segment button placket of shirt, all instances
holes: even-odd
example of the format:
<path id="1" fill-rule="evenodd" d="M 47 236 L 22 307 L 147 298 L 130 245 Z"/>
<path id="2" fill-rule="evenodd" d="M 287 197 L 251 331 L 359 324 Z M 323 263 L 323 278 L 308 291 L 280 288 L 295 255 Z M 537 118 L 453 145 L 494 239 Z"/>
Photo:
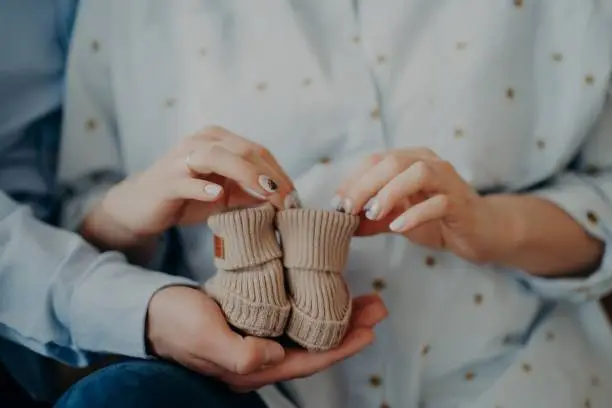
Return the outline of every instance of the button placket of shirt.
<path id="1" fill-rule="evenodd" d="M 364 354 L 369 362 L 365 366 L 367 374 L 368 372 L 366 387 L 368 387 L 372 402 L 376 404 L 381 404 L 388 401 L 387 394 L 387 383 L 386 379 L 389 378 L 388 366 L 386 360 L 386 356 L 385 352 L 388 348 L 385 340 L 388 336 L 388 332 L 385 328 L 386 322 L 381 322 L 376 329 L 377 333 L 376 338 L 368 351 Z"/>
<path id="2" fill-rule="evenodd" d="M 389 343 L 392 335 L 389 329 L 390 321 L 386 320 L 379 325 L 378 332 L 378 341 L 379 359 L 381 367 L 382 378 L 381 397 L 381 407 L 390 407 L 390 396 L 388 390 L 388 383 L 383 379 L 388 378 L 392 378 L 393 364 L 393 356 L 383 351 L 393 349 Z M 385 273 L 381 275 L 384 283 L 394 278 L 391 275 L 395 269 L 392 266 L 391 255 L 385 258 L 385 264 L 380 266 L 380 270 Z M 382 250 L 387 249 L 391 251 L 398 251 L 396 237 L 388 236 L 380 241 L 383 246 Z M 380 294 L 384 299 L 389 297 L 389 292 L 383 290 Z M 393 289 L 391 284 L 388 288 Z M 385 283 L 385 289 L 387 288 L 387 283 Z M 389 305 L 389 300 L 385 304 Z"/>
<path id="3" fill-rule="evenodd" d="M 420 352 L 421 370 L 422 375 L 427 371 L 429 362 L 430 361 L 429 356 L 432 350 L 432 344 L 435 339 L 434 339 L 429 336 L 423 336 Z M 438 261 L 436 257 L 433 253 L 424 254 L 422 266 L 427 269 L 426 273 L 435 273 L 435 269 L 437 266 Z M 421 404 L 425 404 L 423 401 Z"/>
<path id="4" fill-rule="evenodd" d="M 346 367 L 343 371 L 346 383 L 355 385 L 347 395 L 346 406 L 367 406 L 378 407 L 383 400 L 385 387 L 389 381 L 384 365 L 383 360 L 388 351 L 383 340 L 386 336 L 385 320 L 376 326 L 376 335 L 372 344 L 362 351 L 353 359 L 349 359 L 346 363 Z M 355 294 L 376 293 L 382 297 L 387 289 L 385 278 L 388 267 L 385 260 L 380 261 L 384 256 L 373 256 L 386 250 L 384 237 L 373 238 L 369 237 L 352 240 L 351 249 L 347 273 L 349 285 Z M 378 291 L 374 290 L 374 285 L 378 287 Z"/>
<path id="5" fill-rule="evenodd" d="M 385 395 L 384 391 L 385 381 L 383 376 L 377 373 L 369 376 L 367 380 L 367 386 L 371 394 L 370 401 L 370 405 L 375 406 L 379 405 L 385 401 Z"/>
<path id="6" fill-rule="evenodd" d="M 369 83 L 372 87 L 376 99 L 371 109 L 370 116 L 373 120 L 378 122 L 378 131 L 381 132 L 377 135 L 380 139 L 383 149 L 386 150 L 391 147 L 390 135 L 386 132 L 384 109 L 385 104 L 382 95 L 382 75 L 387 74 L 391 61 L 391 56 L 387 51 L 387 47 L 377 43 L 366 35 L 368 33 L 361 33 L 360 49 L 363 54 L 362 61 L 366 64 L 370 79 Z"/>
<path id="7" fill-rule="evenodd" d="M 351 143 L 355 148 L 357 155 L 364 156 L 387 149 L 388 145 L 385 141 L 379 91 L 369 64 L 364 51 L 364 39 L 358 29 L 358 22 L 356 21 L 354 34 L 346 39 L 346 45 L 349 49 L 349 60 L 352 66 L 351 70 L 355 71 L 355 66 L 361 67 L 359 75 L 362 79 L 357 83 L 350 83 L 346 82 L 342 85 L 351 88 L 347 95 L 359 95 L 359 101 L 347 101 L 347 106 L 351 106 L 354 120 L 349 124 L 348 137 Z M 368 400 L 381 407 L 390 407 L 387 398 L 385 378 L 388 376 L 385 349 L 385 340 L 389 334 L 384 321 L 376 327 L 377 337 L 372 345 L 362 354 L 368 361 L 364 366 Z M 377 262 L 372 270 L 376 272 L 369 276 L 371 288 L 383 298 L 388 288 L 386 272 L 390 269 L 388 265 Z M 389 246 L 389 242 L 386 238 L 377 240 L 381 246 L 380 250 L 385 251 Z M 348 406 L 363 405 L 363 401 L 356 401 L 352 404 L 349 400 Z"/>
<path id="8" fill-rule="evenodd" d="M 367 405 L 378 406 L 388 401 L 387 396 L 388 379 L 390 374 L 387 360 L 389 348 L 386 341 L 389 337 L 389 332 L 386 324 L 390 323 L 386 320 L 375 327 L 377 335 L 372 345 L 361 353 L 363 359 L 355 370 L 354 379 L 360 378 L 358 382 L 362 384 L 361 394 L 369 400 Z M 380 259 L 385 257 L 368 257 L 360 267 L 364 272 L 371 269 L 372 273 L 362 275 L 362 279 L 368 279 L 361 284 L 369 286 L 369 292 L 375 292 L 384 299 L 387 291 L 391 289 L 387 282 L 387 272 L 390 268 L 386 260 Z M 373 242 L 363 243 L 368 252 L 379 252 L 388 250 L 389 246 L 386 238 L 377 239 Z M 356 401 L 355 404 L 350 403 L 346 406 L 364 405 L 363 401 Z"/>
<path id="9" fill-rule="evenodd" d="M 382 59 L 385 64 L 387 63 L 387 56 L 383 54 L 377 55 L 372 59 L 367 52 L 366 38 L 356 31 L 347 43 L 352 50 L 350 54 L 354 57 L 356 66 L 362 65 L 364 74 L 364 79 L 362 84 L 350 84 L 352 93 L 355 92 L 354 87 L 363 85 L 368 91 L 363 93 L 371 96 L 369 101 L 364 99 L 364 106 L 359 102 L 355 117 L 360 118 L 358 126 L 353 126 L 353 128 L 360 129 L 361 140 L 366 141 L 370 144 L 375 140 L 376 150 L 386 150 L 389 146 L 388 140 L 385 136 L 384 123 L 384 116 L 382 110 L 382 105 L 380 95 L 380 90 L 373 70 L 379 65 L 380 56 L 384 56 Z M 355 132 L 349 132 L 351 135 Z"/>

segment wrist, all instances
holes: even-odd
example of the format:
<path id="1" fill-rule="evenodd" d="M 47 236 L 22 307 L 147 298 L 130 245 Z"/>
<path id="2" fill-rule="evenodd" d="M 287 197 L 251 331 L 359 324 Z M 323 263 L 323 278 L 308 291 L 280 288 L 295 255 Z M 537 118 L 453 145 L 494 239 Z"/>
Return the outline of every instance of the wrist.
<path id="1" fill-rule="evenodd" d="M 494 231 L 490 238 L 495 249 L 489 262 L 498 265 L 518 269 L 533 275 L 547 277 L 566 277 L 587 276 L 598 268 L 604 251 L 604 243 L 591 235 L 567 213 L 551 201 L 532 195 L 517 195 L 496 195 L 487 197 L 487 208 L 495 214 Z"/>
<path id="2" fill-rule="evenodd" d="M 118 251 L 124 253 L 130 261 L 139 264 L 145 264 L 153 255 L 158 245 L 158 236 L 154 235 L 145 235 L 137 234 L 131 231 L 119 222 L 106 210 L 104 200 L 101 200 L 84 219 L 80 229 L 81 235 L 89 242 L 102 251 Z"/>
<path id="3" fill-rule="evenodd" d="M 513 255 L 518 252 L 525 242 L 526 230 L 526 218 L 521 216 L 521 212 L 517 210 L 517 206 L 513 203 L 517 196 L 501 195 L 495 195 L 485 196 L 481 198 L 480 215 L 481 230 L 486 231 L 481 238 L 485 249 L 482 256 L 482 262 L 501 265 L 506 264 L 508 259 L 512 259 Z"/>
<path id="4" fill-rule="evenodd" d="M 180 307 L 183 301 L 195 295 L 200 297 L 202 294 L 199 290 L 191 286 L 178 284 L 164 287 L 154 293 L 151 297 L 146 314 L 144 339 L 147 355 L 154 357 L 171 359 L 171 354 L 172 344 L 169 343 L 168 333 L 172 333 L 175 329 L 172 324 L 176 319 L 185 313 Z"/>
<path id="5" fill-rule="evenodd" d="M 163 303 L 163 299 L 159 299 L 165 297 L 167 291 L 174 287 L 167 287 L 161 289 L 154 293 L 150 299 L 145 320 L 144 342 L 145 346 L 145 352 L 147 356 L 158 358 L 163 356 L 164 353 L 163 348 L 163 337 L 159 333 L 159 320 L 164 320 L 159 318 L 159 308 L 158 303 Z"/>

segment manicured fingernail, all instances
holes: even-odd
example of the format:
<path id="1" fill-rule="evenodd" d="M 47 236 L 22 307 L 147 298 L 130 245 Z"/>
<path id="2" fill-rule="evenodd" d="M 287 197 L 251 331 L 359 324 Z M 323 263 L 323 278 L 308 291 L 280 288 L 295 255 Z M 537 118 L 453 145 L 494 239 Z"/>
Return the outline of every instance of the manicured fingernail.
<path id="1" fill-rule="evenodd" d="M 352 199 L 348 198 L 345 198 L 342 202 L 342 206 L 346 213 L 351 213 L 354 207 Z"/>
<path id="2" fill-rule="evenodd" d="M 372 199 L 366 204 L 366 208 L 367 210 L 365 214 L 368 219 L 373 221 L 377 219 L 380 213 L 381 208 L 379 203 L 376 199 Z"/>
<path id="3" fill-rule="evenodd" d="M 261 175 L 258 179 L 259 185 L 266 191 L 270 193 L 275 193 L 278 189 L 278 185 L 274 180 L 269 177 L 265 175 Z"/>
<path id="4" fill-rule="evenodd" d="M 250 195 L 258 199 L 262 200 L 266 200 L 266 197 L 262 194 L 248 187 L 244 186 L 242 186 L 243 190 L 249 194 Z"/>
<path id="5" fill-rule="evenodd" d="M 406 217 L 402 215 L 395 219 L 388 227 L 392 230 L 390 231 L 398 232 L 402 230 L 405 226 L 407 221 Z"/>
<path id="6" fill-rule="evenodd" d="M 284 208 L 287 209 L 293 209 L 300 208 L 302 207 L 302 203 L 296 190 L 292 190 L 285 198 L 284 203 Z"/>
<path id="7" fill-rule="evenodd" d="M 222 187 L 218 185 L 214 184 L 207 184 L 204 188 L 204 192 L 208 195 L 214 197 L 218 196 L 221 192 L 222 191 Z"/>
<path id="8" fill-rule="evenodd" d="M 339 210 L 341 207 L 342 198 L 338 195 L 336 195 L 332 198 L 331 203 L 331 207 L 335 210 Z"/>

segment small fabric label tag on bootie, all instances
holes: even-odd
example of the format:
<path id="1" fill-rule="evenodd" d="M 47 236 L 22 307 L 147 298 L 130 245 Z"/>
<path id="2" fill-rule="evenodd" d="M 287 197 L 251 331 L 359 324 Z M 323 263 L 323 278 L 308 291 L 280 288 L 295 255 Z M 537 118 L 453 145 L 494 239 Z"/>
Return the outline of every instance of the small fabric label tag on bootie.
<path id="1" fill-rule="evenodd" d="M 223 238 L 219 237 L 221 236 L 214 235 L 214 254 L 215 258 L 221 259 L 225 259 L 224 243 Z"/>

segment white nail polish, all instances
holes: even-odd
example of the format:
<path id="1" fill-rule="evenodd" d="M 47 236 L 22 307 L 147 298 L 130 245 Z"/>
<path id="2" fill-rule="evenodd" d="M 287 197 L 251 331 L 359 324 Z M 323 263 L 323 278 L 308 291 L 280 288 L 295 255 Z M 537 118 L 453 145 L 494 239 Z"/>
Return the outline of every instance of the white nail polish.
<path id="1" fill-rule="evenodd" d="M 222 191 L 222 187 L 218 185 L 214 184 L 207 184 L 204 188 L 204 192 L 208 195 L 213 197 L 217 197 L 221 192 Z"/>
<path id="2" fill-rule="evenodd" d="M 406 223 L 406 217 L 402 215 L 397 218 L 391 223 L 389 227 L 391 231 L 398 232 L 403 229 Z"/>
<path id="3" fill-rule="evenodd" d="M 371 210 L 369 210 L 365 212 L 365 214 L 366 218 L 372 221 L 376 221 L 377 219 L 377 213 Z"/>
<path id="4" fill-rule="evenodd" d="M 342 207 L 346 213 L 352 213 L 353 207 L 354 207 L 353 202 L 350 198 L 345 198 L 342 202 Z"/>
<path id="5" fill-rule="evenodd" d="M 367 210 L 366 213 L 366 217 L 369 219 L 373 221 L 377 219 L 380 213 L 381 209 L 381 207 L 378 201 L 375 198 L 370 200 L 366 206 Z"/>
<path id="6" fill-rule="evenodd" d="M 262 200 L 266 200 L 266 197 L 262 194 L 248 187 L 242 186 L 243 190 L 249 194 L 250 195 L 258 199 Z"/>
<path id="7" fill-rule="evenodd" d="M 298 194 L 297 191 L 294 190 L 288 194 L 285 198 L 284 203 L 284 208 L 287 209 L 294 209 L 301 208 L 302 204 Z"/>
<path id="8" fill-rule="evenodd" d="M 332 198 L 331 202 L 331 206 L 334 210 L 338 210 L 341 206 L 342 199 L 340 196 L 336 195 Z"/>
<path id="9" fill-rule="evenodd" d="M 294 189 L 292 193 L 294 198 L 294 199 L 296 202 L 296 204 L 297 208 L 301 208 L 303 207 L 303 203 L 297 191 L 295 190 Z"/>
<path id="10" fill-rule="evenodd" d="M 292 194 L 290 193 L 285 197 L 283 205 L 284 205 L 284 209 L 293 209 L 297 208 L 297 205 L 295 200 Z"/>
<path id="11" fill-rule="evenodd" d="M 376 201 L 376 198 L 371 198 L 365 205 L 363 209 L 367 211 L 370 210 Z"/>
<path id="12" fill-rule="evenodd" d="M 259 185 L 266 191 L 270 193 L 275 193 L 278 189 L 278 185 L 274 180 L 269 177 L 265 175 L 261 175 L 260 177 L 259 175 L 258 181 Z"/>

